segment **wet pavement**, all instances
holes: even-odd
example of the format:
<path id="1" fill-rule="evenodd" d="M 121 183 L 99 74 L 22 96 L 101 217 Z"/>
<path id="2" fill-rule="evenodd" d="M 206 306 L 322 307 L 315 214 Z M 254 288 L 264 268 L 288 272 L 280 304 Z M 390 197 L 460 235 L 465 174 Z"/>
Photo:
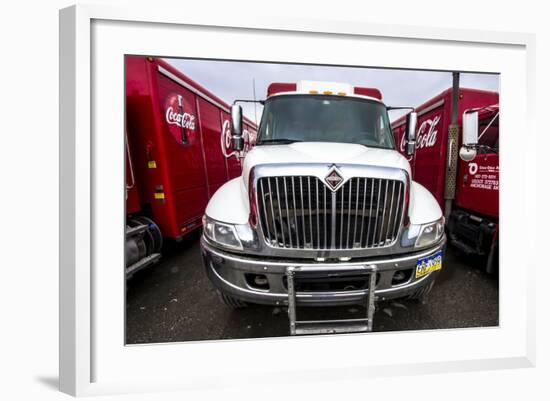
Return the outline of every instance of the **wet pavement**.
<path id="1" fill-rule="evenodd" d="M 200 253 L 198 232 L 165 252 L 162 261 L 151 268 L 136 274 L 127 282 L 127 344 L 204 340 L 230 339 L 287 336 L 289 331 L 286 307 L 252 306 L 244 309 L 234 310 L 221 303 L 215 289 L 206 276 Z M 390 301 L 377 304 L 374 322 L 374 331 L 414 330 L 498 326 L 498 277 L 488 275 L 481 270 L 478 261 L 467 258 L 448 247 L 444 260 L 443 268 L 431 292 L 423 303 L 406 300 Z M 361 306 L 333 308 L 298 308 L 299 319 L 338 317 L 363 317 L 365 312 Z"/>

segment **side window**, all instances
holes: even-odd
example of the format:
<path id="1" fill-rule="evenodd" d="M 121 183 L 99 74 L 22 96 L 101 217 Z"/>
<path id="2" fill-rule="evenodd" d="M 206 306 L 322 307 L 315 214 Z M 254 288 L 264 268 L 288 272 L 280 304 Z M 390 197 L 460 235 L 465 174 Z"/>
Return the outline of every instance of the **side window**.
<path id="1" fill-rule="evenodd" d="M 499 119 L 498 114 L 495 119 L 495 115 L 485 119 L 479 121 L 479 130 L 480 134 L 479 139 L 479 145 L 483 145 L 493 149 L 498 152 L 499 126 Z M 481 148 L 481 153 L 485 153 L 490 152 L 490 150 Z"/>

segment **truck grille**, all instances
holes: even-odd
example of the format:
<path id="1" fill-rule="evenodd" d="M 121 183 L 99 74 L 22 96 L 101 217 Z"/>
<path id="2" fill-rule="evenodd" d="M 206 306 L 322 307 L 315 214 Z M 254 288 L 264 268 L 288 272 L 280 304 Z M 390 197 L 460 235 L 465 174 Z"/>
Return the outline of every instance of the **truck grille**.
<path id="1" fill-rule="evenodd" d="M 388 246 L 396 240 L 403 215 L 405 183 L 399 180 L 355 177 L 349 180 L 333 193 L 319 178 L 312 176 L 259 177 L 257 184 L 257 196 L 259 220 L 266 240 L 272 247 L 283 248 L 320 250 L 349 249 L 362 249 Z"/>

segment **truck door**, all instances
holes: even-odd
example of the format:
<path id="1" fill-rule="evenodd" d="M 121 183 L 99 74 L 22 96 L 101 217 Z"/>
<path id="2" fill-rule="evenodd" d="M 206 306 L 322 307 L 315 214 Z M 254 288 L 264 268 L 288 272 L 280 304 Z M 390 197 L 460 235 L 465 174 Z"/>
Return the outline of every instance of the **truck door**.
<path id="1" fill-rule="evenodd" d="M 498 111 L 491 114 L 483 116 L 480 113 L 479 131 L 480 135 L 479 140 L 480 147 L 477 155 L 472 161 L 468 162 L 460 160 L 457 185 L 456 206 L 463 209 L 482 215 L 498 218 L 498 212 L 499 204 L 498 200 L 499 180 L 499 157 L 498 153 L 499 131 L 499 124 Z"/>

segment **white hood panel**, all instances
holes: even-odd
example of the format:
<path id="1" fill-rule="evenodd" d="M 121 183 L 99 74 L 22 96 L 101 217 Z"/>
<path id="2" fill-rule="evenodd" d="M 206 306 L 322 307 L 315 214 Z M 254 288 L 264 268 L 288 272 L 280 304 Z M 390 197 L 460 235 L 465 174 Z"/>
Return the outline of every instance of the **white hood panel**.
<path id="1" fill-rule="evenodd" d="M 372 148 L 357 144 L 316 142 L 300 142 L 287 145 L 264 145 L 253 148 L 246 156 L 243 168 L 243 177 L 247 186 L 250 169 L 258 165 L 267 164 L 291 164 L 324 163 L 328 165 L 335 164 L 348 164 L 395 168 L 404 170 L 410 175 L 410 166 L 407 160 L 398 152 L 394 150 Z"/>

